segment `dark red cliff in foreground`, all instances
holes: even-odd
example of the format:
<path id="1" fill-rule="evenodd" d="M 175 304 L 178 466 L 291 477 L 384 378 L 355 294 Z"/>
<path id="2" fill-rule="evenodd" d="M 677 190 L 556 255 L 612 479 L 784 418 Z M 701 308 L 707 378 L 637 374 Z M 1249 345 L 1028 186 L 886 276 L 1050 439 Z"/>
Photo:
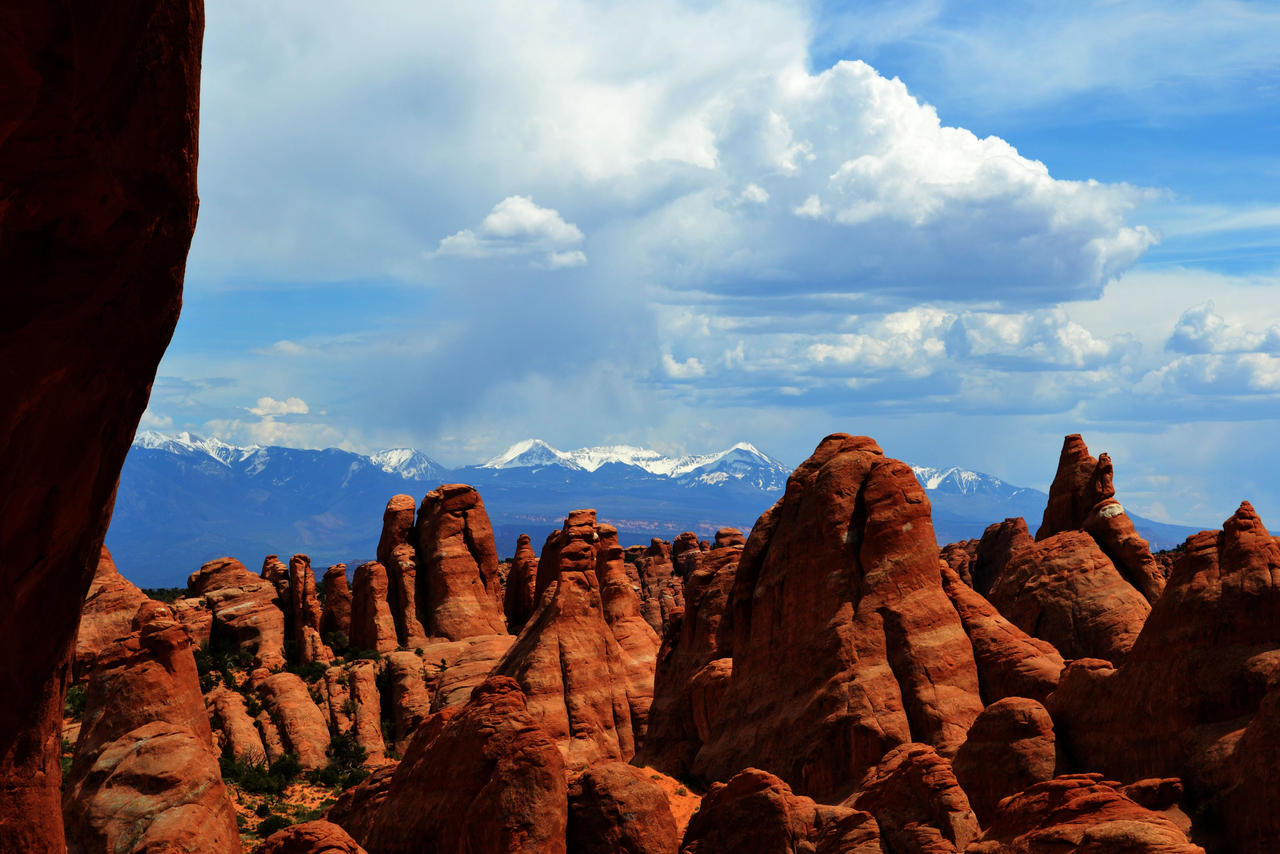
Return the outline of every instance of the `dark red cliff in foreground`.
<path id="1" fill-rule="evenodd" d="M 0 651 L 0 851 L 44 852 L 61 849 L 58 735 L 62 701 L 79 615 L 110 517 L 116 481 L 179 313 L 185 262 L 196 219 L 197 126 L 203 10 L 201 0 L 124 0 L 112 4 L 56 0 L 5 5 L 0 11 L 4 85 L 0 88 L 0 262 L 5 284 L 0 289 L 0 521 Z"/>

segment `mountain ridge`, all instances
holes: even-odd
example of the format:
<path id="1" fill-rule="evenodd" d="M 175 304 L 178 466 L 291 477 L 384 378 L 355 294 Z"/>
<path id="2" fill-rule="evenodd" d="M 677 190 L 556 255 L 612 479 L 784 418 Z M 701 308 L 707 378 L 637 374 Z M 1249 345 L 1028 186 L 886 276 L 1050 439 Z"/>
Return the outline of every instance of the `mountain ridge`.
<path id="1" fill-rule="evenodd" d="M 365 455 L 334 448 L 321 450 L 230 443 L 216 437 L 143 431 L 137 435 L 122 473 L 115 514 L 107 541 L 125 575 L 152 586 L 176 584 L 203 561 L 230 554 L 251 565 L 269 553 L 307 552 L 317 567 L 341 561 L 351 565 L 372 557 L 385 502 L 397 492 L 420 496 L 441 482 L 468 482 L 481 491 L 503 553 L 513 549 L 517 534 L 528 533 L 536 543 L 573 508 L 597 507 L 601 519 L 618 527 L 622 541 L 638 543 L 691 530 L 706 538 L 725 525 L 749 531 L 756 518 L 779 498 L 792 470 L 746 441 L 717 452 L 671 456 L 631 445 L 607 445 L 563 451 L 537 439 L 524 440 L 482 463 L 450 469 L 417 448 L 392 448 Z M 987 524 L 1022 515 L 1034 529 L 1044 509 L 1047 493 L 959 467 L 911 466 L 932 504 L 934 528 L 941 543 L 979 536 Z M 1158 548 L 1179 544 L 1192 529 L 1156 523 L 1133 516 L 1136 526 Z"/>

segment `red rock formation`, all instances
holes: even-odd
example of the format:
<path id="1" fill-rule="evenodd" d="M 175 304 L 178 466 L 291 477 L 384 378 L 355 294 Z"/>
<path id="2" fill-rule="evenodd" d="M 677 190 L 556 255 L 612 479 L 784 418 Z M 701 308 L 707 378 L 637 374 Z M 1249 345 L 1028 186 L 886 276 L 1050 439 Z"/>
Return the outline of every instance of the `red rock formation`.
<path id="1" fill-rule="evenodd" d="M 468 701 L 474 688 L 481 684 L 514 643 L 515 637 L 511 635 L 490 635 L 467 638 L 462 640 L 428 645 L 423 651 L 423 661 L 432 692 L 430 702 L 432 711 L 463 705 Z"/>
<path id="2" fill-rule="evenodd" d="M 662 636 L 673 613 L 683 608 L 683 584 L 680 576 L 675 573 L 670 544 L 658 538 L 653 538 L 649 547 L 636 565 L 640 581 L 640 596 L 642 604 L 642 614 L 658 636 Z"/>
<path id="3" fill-rule="evenodd" d="M 1095 460 L 1089 453 L 1080 435 L 1072 434 L 1065 438 L 1058 469 L 1050 489 L 1050 496 L 1036 540 L 1041 541 L 1064 531 L 1083 530 L 1089 532 L 1128 582 L 1138 589 L 1149 602 L 1154 602 L 1164 588 L 1164 577 L 1150 552 L 1148 544 L 1140 537 L 1115 496 L 1112 463 L 1107 453 Z"/>
<path id="4" fill-rule="evenodd" d="M 1066 658 L 1099 657 L 1118 663 L 1127 655 L 1150 612 L 1150 606 L 1138 591 L 1122 577 L 1108 557 L 1087 533 L 1068 530 L 1037 542 L 1016 552 L 990 590 L 989 599 L 1012 624 L 1050 643 Z"/>
<path id="5" fill-rule="evenodd" d="M 1275 807 L 1280 794 L 1280 688 L 1273 688 L 1264 697 L 1257 712 L 1241 734 L 1233 754 L 1229 783 L 1223 795 L 1221 811 L 1231 850 L 1243 854 L 1266 854 L 1275 850 L 1280 834 L 1280 814 Z"/>
<path id="6" fill-rule="evenodd" d="M 287 617 L 291 619 L 289 567 L 275 554 L 269 554 L 264 559 L 260 575 L 262 579 L 270 581 L 277 593 L 279 607 L 285 612 Z"/>
<path id="7" fill-rule="evenodd" d="M 966 849 L 966 854 L 1054 854 L 1065 851 L 1096 852 L 1125 852 L 1129 854 L 1204 854 L 1203 849 L 1190 843 L 1184 833 L 1167 817 L 1137 805 L 1096 773 L 1064 776 L 1037 784 L 1001 802 L 993 822 L 977 840 Z"/>
<path id="8" fill-rule="evenodd" d="M 209 604 L 204 597 L 189 597 L 174 601 L 170 606 L 175 617 L 186 629 L 191 637 L 194 646 L 198 648 L 208 644 L 212 638 L 213 614 Z"/>
<path id="9" fill-rule="evenodd" d="M 339 563 L 327 568 L 323 580 L 325 592 L 320 628 L 322 639 L 332 633 L 339 632 L 350 638 L 352 603 L 352 595 L 348 582 L 346 564 Z"/>
<path id="10" fill-rule="evenodd" d="M 940 854 L 962 851 L 969 842 L 978 835 L 979 827 L 966 795 L 957 782 L 949 762 L 926 744 L 904 744 L 889 752 L 864 783 L 851 804 L 854 808 L 868 812 L 876 819 L 884 848 L 896 854 Z"/>
<path id="11" fill-rule="evenodd" d="M 251 573 L 237 559 L 226 557 L 207 562 L 188 578 L 188 588 L 206 599 L 213 614 L 213 638 L 223 637 L 238 648 L 254 655 L 262 666 L 272 669 L 284 667 L 283 643 L 285 626 L 283 613 L 275 603 L 276 593 L 273 584 Z"/>
<path id="12" fill-rule="evenodd" d="M 659 639 L 641 613 L 641 603 L 627 576 L 623 551 L 618 543 L 617 529 L 610 525 L 596 525 L 594 533 L 596 564 L 595 569 L 604 617 L 622 652 L 625 683 L 633 732 L 638 742 L 644 738 L 653 697 L 655 668 Z"/>
<path id="13" fill-rule="evenodd" d="M 941 571 L 943 586 L 955 609 L 970 640 L 978 671 L 981 693 L 985 702 L 992 703 L 1005 697 L 1027 697 L 1042 701 L 1056 688 L 1063 665 L 1063 658 L 1050 643 L 1030 636 L 1004 618 L 985 598 L 962 582 L 958 575 L 947 566 L 942 566 Z"/>
<path id="14" fill-rule="evenodd" d="M 957 780 L 966 793 L 980 824 L 990 824 L 1000 800 L 1055 776 L 1056 748 L 1052 720 L 1044 707 L 1033 699 L 1010 697 L 989 705 L 974 723 L 952 764 Z"/>
<path id="15" fill-rule="evenodd" d="M 420 567 L 418 601 L 427 631 L 433 637 L 455 640 L 482 634 L 503 634 L 507 632 L 498 586 L 498 558 L 491 525 L 479 494 L 470 485 L 443 485 L 425 496 L 419 509 L 416 534 Z"/>
<path id="16" fill-rule="evenodd" d="M 700 564 L 703 550 L 697 535 L 692 532 L 684 532 L 673 540 L 671 548 L 671 558 L 675 573 L 679 578 L 687 580 L 697 569 Z"/>
<path id="17" fill-rule="evenodd" d="M 513 678 L 526 694 L 529 713 L 560 747 L 566 766 L 576 771 L 596 762 L 610 759 L 629 760 L 635 753 L 635 738 L 631 720 L 627 658 L 604 617 L 596 572 L 595 529 L 589 522 L 572 526 L 569 517 L 557 549 L 558 578 L 544 603 L 493 672 Z"/>
<path id="18" fill-rule="evenodd" d="M 375 561 L 362 564 L 355 572 L 352 599 L 350 642 L 352 648 L 358 650 L 371 650 L 381 653 L 394 650 L 398 647 L 393 616 L 388 603 L 388 577 L 383 565 Z"/>
<path id="19" fill-rule="evenodd" d="M 504 611 L 510 632 L 518 634 L 532 615 L 535 603 L 534 596 L 537 578 L 537 557 L 532 549 L 530 537 L 526 534 L 519 534 L 516 550 L 507 579 L 504 595 Z"/>
<path id="20" fill-rule="evenodd" d="M 424 682 L 423 662 L 415 653 L 404 651 L 387 653 L 384 659 L 390 693 L 387 699 L 392 710 L 394 749 L 402 755 L 407 748 L 410 738 L 420 725 L 431 715 L 431 697 Z"/>
<path id="21" fill-rule="evenodd" d="M 818 797 L 841 796 L 893 747 L 911 740 L 931 745 L 945 756 L 953 755 L 981 707 L 977 670 L 969 640 L 939 578 L 940 564 L 926 497 L 908 466 L 886 458 L 871 439 L 838 434 L 827 437 L 791 477 L 784 497 L 756 523 L 739 562 L 732 594 L 733 669 L 722 704 L 733 711 L 695 759 L 695 772 L 720 780 L 749 764 L 772 770 L 797 789 Z"/>
<path id="22" fill-rule="evenodd" d="M 85 714 L 63 797 L 63 811 L 67 834 L 67 850 L 78 853 L 111 850 L 240 850 L 234 812 L 222 782 L 189 637 L 166 609 L 158 605 L 140 610 L 135 632 L 108 645 L 96 658 L 87 688 Z"/>
<path id="23" fill-rule="evenodd" d="M 940 559 L 951 568 L 966 585 L 973 586 L 972 567 L 975 561 L 979 540 L 972 539 L 967 541 L 950 543 L 942 547 L 940 554 Z"/>
<path id="24" fill-rule="evenodd" d="M 1280 682 L 1280 564 L 1280 545 L 1270 536 L 1251 505 L 1245 501 L 1220 531 L 1205 531 L 1190 537 L 1176 562 L 1166 590 L 1157 601 L 1128 657 L 1118 669 L 1098 660 L 1073 661 L 1064 671 L 1059 688 L 1046 703 L 1054 719 L 1057 736 L 1078 768 L 1094 769 L 1123 782 L 1155 777 L 1180 777 L 1192 805 L 1210 814 L 1219 814 L 1219 799 L 1232 784 L 1235 764 L 1247 758 L 1236 749 L 1269 689 Z"/>
<path id="25" fill-rule="evenodd" d="M 185 259 L 195 224 L 197 129 L 203 8 L 199 0 L 127 0 L 110 6 L 88 3 L 7 4 L 0 12 L 5 83 L 0 92 L 0 198 L 4 199 L 0 240 L 0 329 L 0 551 L 4 556 L 0 603 L 0 771 L 0 851 L 53 851 L 61 848 L 59 731 L 79 615 L 107 529 L 119 472 L 148 399 L 151 382 L 178 317 Z"/>
<path id="26" fill-rule="evenodd" d="M 701 809 L 691 819 L 680 850 L 682 854 L 804 854 L 882 854 L 879 828 L 870 814 L 842 806 L 828 806 L 794 794 L 785 782 L 766 772 L 750 768 L 735 775 L 726 783 L 714 783 L 703 799 Z"/>
<path id="27" fill-rule="evenodd" d="M 369 777 L 356 786 L 345 790 L 338 798 L 337 802 L 326 812 L 325 819 L 340 826 L 355 840 L 367 839 L 378 811 L 385 800 L 398 763 L 392 762 L 372 771 Z"/>
<path id="28" fill-rule="evenodd" d="M 86 679 L 98 652 L 114 640 L 131 633 L 133 618 L 147 598 L 137 587 L 120 575 L 109 552 L 104 546 L 101 550 L 97 565 L 84 605 L 75 645 L 74 676 L 75 682 Z"/>
<path id="29" fill-rule="evenodd" d="M 287 751 L 296 755 L 302 767 L 308 770 L 321 768 L 328 764 L 327 753 L 330 741 L 329 731 L 325 717 L 313 700 L 304 682 L 296 674 L 285 672 L 269 674 L 259 671 L 253 675 L 262 704 L 282 738 Z"/>
<path id="30" fill-rule="evenodd" d="M 337 825 L 323 820 L 316 820 L 290 826 L 280 830 L 270 836 L 255 850 L 255 854 L 367 854 L 366 850 L 357 844 L 346 831 Z"/>
<path id="31" fill-rule="evenodd" d="M 977 543 L 970 569 L 972 576 L 971 586 L 983 596 L 987 596 L 995 580 L 1003 574 L 1007 565 L 1015 553 L 1035 543 L 1029 532 L 1025 520 L 1020 517 L 1014 517 L 988 526 Z"/>
<path id="32" fill-rule="evenodd" d="M 364 765 L 371 767 L 383 764 L 386 760 L 386 749 L 381 729 L 381 698 L 377 685 L 377 675 L 373 662 L 358 661 L 349 665 L 328 668 L 325 674 L 325 698 L 327 702 L 327 716 L 332 730 L 338 734 L 353 734 L 357 743 L 366 751 Z M 399 653 L 406 656 L 412 653 Z"/>
<path id="33" fill-rule="evenodd" d="M 104 745 L 90 765 L 68 779 L 65 820 L 68 854 L 94 854 L 101 851 L 211 851 L 235 853 L 241 851 L 234 810 L 220 775 L 218 762 L 205 742 L 186 727 L 155 720 L 132 730 Z"/>
<path id="34" fill-rule="evenodd" d="M 316 592 L 315 577 L 308 555 L 296 554 L 291 558 L 288 569 L 289 591 L 289 611 L 298 656 L 302 663 L 333 661 L 333 653 L 320 639 L 321 610 Z"/>
<path id="35" fill-rule="evenodd" d="M 539 556 L 535 585 L 534 606 L 536 610 L 543 600 L 546 590 L 558 580 L 560 563 L 559 556 L 560 550 L 568 541 L 568 532 L 575 532 L 593 530 L 597 520 L 595 510 L 590 508 L 572 510 L 566 518 L 561 530 L 550 532 Z"/>
<path id="36" fill-rule="evenodd" d="M 666 792 L 645 770 L 620 762 L 607 762 L 593 766 L 570 780 L 568 794 L 567 850 L 577 854 L 676 854 L 679 844 L 676 824 Z"/>
<path id="37" fill-rule="evenodd" d="M 253 718 L 249 716 L 244 697 L 238 692 L 220 685 L 206 696 L 207 711 L 212 725 L 222 734 L 221 743 L 236 761 L 252 765 L 259 765 L 267 762 L 268 756 Z"/>
<path id="38" fill-rule="evenodd" d="M 685 579 L 685 608 L 682 614 L 672 616 L 670 629 L 662 641 L 654 685 L 654 700 L 650 710 L 649 729 L 640 751 L 639 761 L 677 776 L 689 774 L 695 756 L 710 729 L 705 702 L 700 705 L 704 714 L 701 728 L 696 724 L 692 696 L 692 684 L 696 674 L 716 659 L 725 659 L 731 652 L 731 638 L 720 632 L 743 546 L 742 534 L 734 529 L 722 529 L 716 536 L 716 546 L 700 558 L 698 568 Z"/>
<path id="39" fill-rule="evenodd" d="M 427 635 L 419 616 L 416 602 L 418 558 L 413 542 L 415 503 L 410 495 L 397 495 L 390 498 L 384 513 L 382 532 L 377 550 L 377 560 L 387 568 L 389 579 L 389 591 L 388 600 L 393 616 L 400 646 L 412 649 L 424 646 L 427 642 Z"/>
<path id="40" fill-rule="evenodd" d="M 71 776 L 80 776 L 104 745 L 145 724 L 160 721 L 188 728 L 212 751 L 212 737 L 189 637 L 164 606 L 155 603 L 155 608 L 140 610 L 132 633 L 109 644 L 97 657 L 86 692 L 86 706 Z"/>
<path id="41" fill-rule="evenodd" d="M 440 727 L 426 726 L 419 730 L 394 775 L 386 797 L 363 844 L 379 854 L 421 851 L 425 839 L 437 850 L 497 854 L 518 851 L 528 854 L 564 854 L 568 804 L 565 770 L 559 751 L 526 708 L 523 694 L 513 680 L 494 676 L 476 689 L 470 702 Z M 438 773 L 441 768 L 451 769 L 449 774 Z"/>

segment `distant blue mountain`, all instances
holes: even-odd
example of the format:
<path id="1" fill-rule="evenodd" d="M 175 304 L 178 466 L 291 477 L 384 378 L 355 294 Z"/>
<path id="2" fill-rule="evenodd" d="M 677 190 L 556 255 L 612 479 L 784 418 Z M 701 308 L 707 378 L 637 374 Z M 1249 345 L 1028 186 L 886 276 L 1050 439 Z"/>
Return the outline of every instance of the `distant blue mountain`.
<path id="1" fill-rule="evenodd" d="M 224 555 L 234 555 L 255 570 L 266 554 L 308 553 L 317 568 L 341 561 L 351 566 L 373 557 L 387 498 L 400 492 L 419 498 L 441 482 L 471 483 L 480 491 L 494 526 L 500 553 L 512 554 L 519 533 L 530 533 L 536 548 L 571 508 L 596 507 L 601 519 L 617 526 L 623 543 L 647 543 L 652 536 L 668 539 L 687 529 L 706 537 L 725 525 L 748 531 L 756 518 L 779 498 L 791 469 L 744 442 L 718 453 L 673 457 L 626 445 L 562 451 L 536 439 L 523 441 L 483 464 L 451 469 L 412 449 L 393 449 L 366 456 L 335 449 L 317 450 L 235 445 L 186 433 L 170 436 L 147 431 L 138 436 L 125 463 L 107 541 L 122 572 L 140 586 L 177 586 L 204 561 Z M 1048 497 L 1044 492 L 1009 485 L 993 477 L 956 468 L 941 470 L 918 467 L 914 470 L 930 496 L 937 536 L 942 543 L 979 536 L 987 524 L 1010 516 L 1023 515 L 1034 532 Z M 1156 548 L 1180 543 L 1191 530 L 1132 518 Z"/>

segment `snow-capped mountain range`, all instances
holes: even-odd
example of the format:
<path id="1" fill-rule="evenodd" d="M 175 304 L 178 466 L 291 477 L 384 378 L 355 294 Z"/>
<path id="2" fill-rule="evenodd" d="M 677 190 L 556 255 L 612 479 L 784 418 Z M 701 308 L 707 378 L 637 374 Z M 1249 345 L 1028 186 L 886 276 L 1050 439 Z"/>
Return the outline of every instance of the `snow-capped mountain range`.
<path id="1" fill-rule="evenodd" d="M 400 492 L 419 497 L 442 482 L 475 484 L 484 499 L 502 554 L 512 554 L 517 534 L 528 533 L 538 542 L 574 508 L 596 507 L 602 520 L 616 525 L 625 543 L 643 543 L 656 536 L 668 539 L 688 529 L 707 537 L 724 525 L 748 531 L 760 514 L 777 500 L 792 469 L 745 441 L 714 453 L 668 456 L 647 448 L 619 445 L 560 450 L 539 439 L 523 440 L 483 463 L 450 469 L 417 449 L 397 448 L 364 455 L 337 449 L 313 450 L 254 445 L 240 446 L 188 433 L 168 435 L 148 430 L 138 434 L 122 472 L 115 511 L 107 542 L 123 572 L 141 585 L 178 585 L 205 560 L 230 554 L 251 565 L 269 553 L 307 552 L 319 567 L 341 561 L 353 566 L 373 555 L 387 498 Z M 979 536 L 986 525 L 1010 516 L 1024 516 L 1034 531 L 1048 498 L 1042 491 L 1010 485 L 996 477 L 964 469 L 914 466 L 913 470 L 931 499 L 935 532 L 942 543 Z M 1180 542 L 1187 533 L 1133 517 L 1140 531 L 1159 547 Z"/>

